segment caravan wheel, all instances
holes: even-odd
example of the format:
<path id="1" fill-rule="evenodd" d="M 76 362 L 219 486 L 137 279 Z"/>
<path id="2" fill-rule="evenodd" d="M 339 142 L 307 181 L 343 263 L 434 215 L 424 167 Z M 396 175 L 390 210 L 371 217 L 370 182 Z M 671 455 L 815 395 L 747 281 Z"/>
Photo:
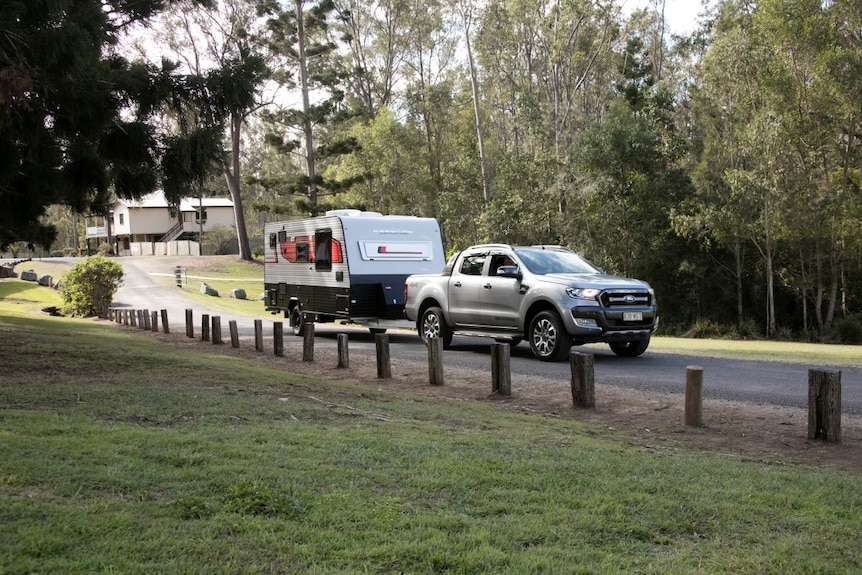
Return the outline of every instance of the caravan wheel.
<path id="1" fill-rule="evenodd" d="M 305 330 L 305 321 L 303 316 L 298 306 L 295 306 L 291 312 L 290 317 L 290 324 L 292 331 L 295 336 L 304 336 Z"/>

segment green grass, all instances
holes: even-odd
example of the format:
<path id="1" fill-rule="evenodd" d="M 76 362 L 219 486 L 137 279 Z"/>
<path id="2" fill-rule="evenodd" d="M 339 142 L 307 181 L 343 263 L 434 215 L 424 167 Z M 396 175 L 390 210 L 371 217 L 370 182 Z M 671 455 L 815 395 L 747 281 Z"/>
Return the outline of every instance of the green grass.
<path id="1" fill-rule="evenodd" d="M 862 477 L 800 465 L 772 465 L 672 446 L 644 449 L 634 438 L 565 419 L 508 414 L 490 403 L 455 401 L 301 377 L 251 361 L 210 353 L 183 351 L 136 332 L 84 320 L 13 316 L 0 310 L 0 573 L 630 573 L 845 573 L 862 571 Z"/>
<path id="2" fill-rule="evenodd" d="M 34 282 L 15 280 L 0 281 L 0 309 L 11 312 L 16 309 L 20 312 L 25 312 L 39 307 L 58 306 L 62 305 L 62 298 L 56 291 L 48 287 L 39 285 Z"/>
<path id="3" fill-rule="evenodd" d="M 687 354 L 800 363 L 819 365 L 840 365 L 857 366 L 862 365 L 862 346 L 823 344 L 777 341 L 753 340 L 697 339 L 664 337 L 653 337 L 648 350 L 656 352 Z"/>
<path id="4" fill-rule="evenodd" d="M 216 267 L 191 265 L 184 268 L 183 275 L 183 289 L 186 297 L 201 304 L 228 312 L 253 316 L 261 316 L 265 314 L 264 303 L 257 298 L 264 292 L 263 266 L 259 263 L 239 261 L 226 256 Z M 208 296 L 200 293 L 200 288 L 203 281 L 218 291 L 219 297 Z M 228 297 L 232 289 L 244 289 L 248 299 L 244 300 Z M 174 276 L 168 277 L 162 276 L 160 281 L 172 285 L 176 283 Z"/>

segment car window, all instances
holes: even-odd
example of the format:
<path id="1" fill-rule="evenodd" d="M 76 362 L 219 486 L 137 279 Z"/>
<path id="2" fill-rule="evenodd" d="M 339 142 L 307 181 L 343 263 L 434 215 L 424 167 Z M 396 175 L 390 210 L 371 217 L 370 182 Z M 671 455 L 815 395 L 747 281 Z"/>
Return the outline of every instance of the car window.
<path id="1" fill-rule="evenodd" d="M 482 273 L 486 257 L 486 254 L 476 254 L 470 255 L 464 257 L 460 270 L 460 273 L 467 275 L 482 275 Z"/>
<path id="2" fill-rule="evenodd" d="M 557 249 L 527 248 L 519 248 L 515 252 L 530 272 L 540 275 L 559 273 L 595 274 L 601 272 L 591 264 L 573 252 L 567 250 Z"/>

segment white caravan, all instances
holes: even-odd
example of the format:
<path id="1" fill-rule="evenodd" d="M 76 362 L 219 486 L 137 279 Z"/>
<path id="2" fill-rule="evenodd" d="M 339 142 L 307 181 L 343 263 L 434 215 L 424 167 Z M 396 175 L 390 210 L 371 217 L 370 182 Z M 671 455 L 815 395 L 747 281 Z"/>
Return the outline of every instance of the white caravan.
<path id="1" fill-rule="evenodd" d="M 404 317 L 404 280 L 411 274 L 438 273 L 446 266 L 440 227 L 435 219 L 410 216 L 391 215 L 355 210 L 333 210 L 320 217 L 267 223 L 264 230 L 265 246 L 265 276 L 266 310 L 276 313 L 283 312 L 295 335 L 303 335 L 305 322 L 347 322 L 365 325 L 373 332 L 382 332 L 391 327 L 413 327 Z"/>

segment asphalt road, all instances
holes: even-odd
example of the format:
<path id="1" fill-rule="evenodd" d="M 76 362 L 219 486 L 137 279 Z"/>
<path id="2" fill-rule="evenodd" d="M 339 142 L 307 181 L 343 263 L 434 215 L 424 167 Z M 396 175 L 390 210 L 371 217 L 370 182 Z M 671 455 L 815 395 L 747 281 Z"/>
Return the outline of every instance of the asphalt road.
<path id="1" fill-rule="evenodd" d="M 647 352 L 639 358 L 622 358 L 615 356 L 606 345 L 592 345 L 573 349 L 595 354 L 595 383 L 651 392 L 684 394 L 686 366 L 698 365 L 704 368 L 704 398 L 719 399 L 805 408 L 808 404 L 808 370 L 812 367 L 841 371 L 843 412 L 862 416 L 862 368 L 849 366 L 808 366 L 804 364 L 742 360 L 675 354 Z M 222 326 L 226 330 L 229 319 L 236 320 L 241 336 L 253 337 L 254 317 L 227 317 L 224 311 L 203 308 L 196 302 L 192 303 L 183 296 L 182 290 L 160 283 L 135 262 L 135 258 L 118 258 L 126 274 L 123 285 L 115 296 L 113 305 L 153 311 L 167 309 L 172 325 L 184 326 L 186 308 L 193 308 L 198 324 L 202 313 L 222 316 Z M 559 386 L 568 390 L 570 379 L 569 363 L 548 363 L 535 360 L 525 342 L 511 351 L 511 369 L 513 381 L 520 375 L 541 378 L 541 385 Z M 476 369 L 490 370 L 490 339 L 456 337 L 450 350 L 444 352 L 444 363 Z M 322 323 L 314 329 L 319 345 L 336 345 L 336 334 L 349 331 L 351 360 L 366 356 L 368 361 L 374 361 L 374 338 L 367 330 Z M 390 356 L 421 362 L 427 360 L 426 348 L 412 331 L 390 330 Z M 261 302 L 261 313 L 257 319 L 263 320 L 265 338 L 272 336 L 272 321 L 284 321 L 285 337 L 290 337 L 286 320 L 280 315 L 273 316 L 264 311 Z"/>

